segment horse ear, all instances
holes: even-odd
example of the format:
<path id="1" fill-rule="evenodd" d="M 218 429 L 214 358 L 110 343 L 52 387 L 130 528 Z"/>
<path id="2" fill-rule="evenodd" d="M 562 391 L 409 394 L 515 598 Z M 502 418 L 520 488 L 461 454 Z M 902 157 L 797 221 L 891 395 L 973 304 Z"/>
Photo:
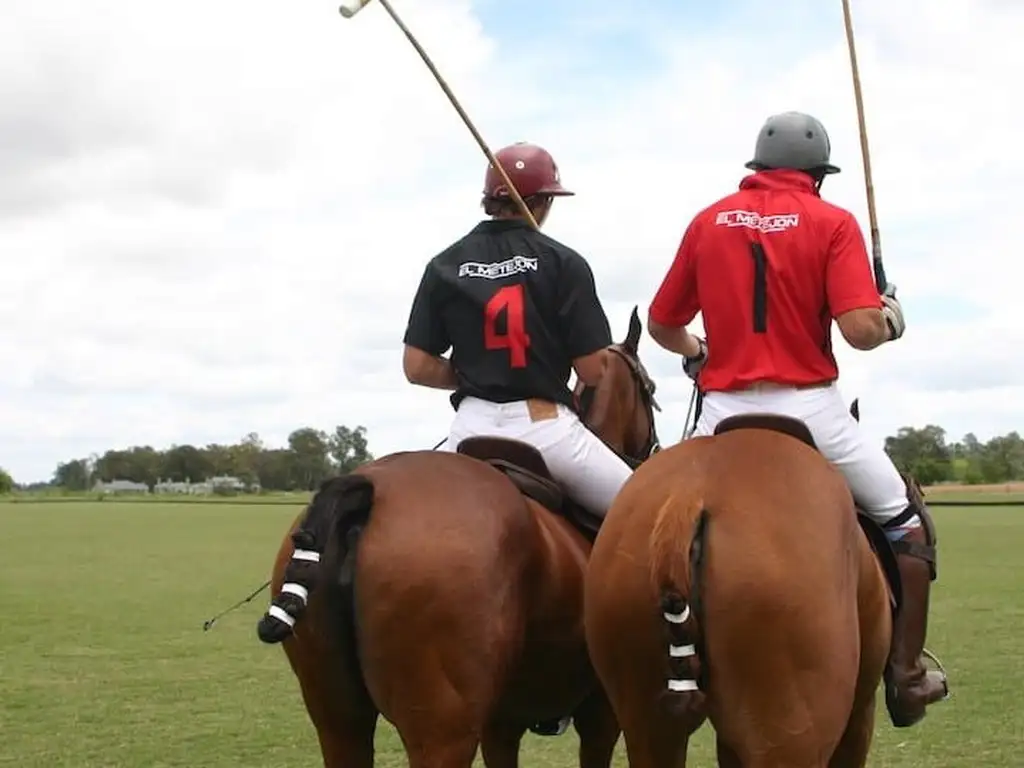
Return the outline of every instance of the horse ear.
<path id="1" fill-rule="evenodd" d="M 637 352 L 642 330 L 642 325 L 638 313 L 638 307 L 635 305 L 630 316 L 629 327 L 627 335 L 623 345 L 634 353 Z"/>
<path id="2" fill-rule="evenodd" d="M 849 411 L 852 417 L 858 422 L 860 417 L 859 406 L 859 398 L 855 398 L 852 402 L 850 406 Z"/>

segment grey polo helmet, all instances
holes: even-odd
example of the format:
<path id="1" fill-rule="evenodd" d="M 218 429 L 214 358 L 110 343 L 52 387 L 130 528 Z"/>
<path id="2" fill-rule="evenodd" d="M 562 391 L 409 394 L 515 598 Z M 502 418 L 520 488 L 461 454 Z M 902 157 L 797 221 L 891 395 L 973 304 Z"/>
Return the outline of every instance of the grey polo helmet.
<path id="1" fill-rule="evenodd" d="M 830 140 L 822 123 L 810 115 L 792 111 L 770 116 L 761 128 L 756 141 L 754 158 L 744 165 L 750 170 L 767 169 L 792 169 L 808 171 L 819 169 L 826 174 L 839 173 L 840 169 L 830 163 Z"/>

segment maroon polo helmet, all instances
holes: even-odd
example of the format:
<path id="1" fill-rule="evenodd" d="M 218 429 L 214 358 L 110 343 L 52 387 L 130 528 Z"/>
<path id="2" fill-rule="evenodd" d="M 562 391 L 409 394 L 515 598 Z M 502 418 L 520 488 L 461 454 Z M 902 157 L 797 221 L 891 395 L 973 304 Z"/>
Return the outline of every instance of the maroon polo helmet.
<path id="1" fill-rule="evenodd" d="M 536 195 L 559 196 L 571 196 L 576 194 L 562 187 L 557 165 L 549 152 L 539 146 L 524 142 L 518 142 L 498 150 L 495 156 L 516 188 L 522 198 L 527 198 Z M 486 172 L 483 196 L 489 199 L 502 199 L 512 197 L 500 173 L 493 165 L 489 164 Z"/>

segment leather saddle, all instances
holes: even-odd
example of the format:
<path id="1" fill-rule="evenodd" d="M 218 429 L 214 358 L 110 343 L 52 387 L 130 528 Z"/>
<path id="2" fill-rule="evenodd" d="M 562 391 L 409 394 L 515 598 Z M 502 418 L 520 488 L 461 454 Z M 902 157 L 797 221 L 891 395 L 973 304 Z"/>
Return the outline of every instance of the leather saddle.
<path id="1" fill-rule="evenodd" d="M 761 429 L 782 433 L 798 440 L 815 450 L 819 450 L 807 425 L 802 421 L 793 417 L 768 413 L 750 413 L 731 416 L 720 421 L 713 432 L 717 435 L 739 429 Z M 902 592 L 901 579 L 895 554 L 883 528 L 861 509 L 855 505 L 857 520 L 879 562 L 889 584 L 894 616 L 898 614 L 902 600 Z"/>
<path id="2" fill-rule="evenodd" d="M 528 443 L 512 439 L 486 436 L 477 436 L 463 439 L 456 447 L 456 452 L 484 461 L 505 474 L 524 495 L 564 518 L 593 544 L 602 520 L 570 498 L 552 476 L 540 452 Z"/>

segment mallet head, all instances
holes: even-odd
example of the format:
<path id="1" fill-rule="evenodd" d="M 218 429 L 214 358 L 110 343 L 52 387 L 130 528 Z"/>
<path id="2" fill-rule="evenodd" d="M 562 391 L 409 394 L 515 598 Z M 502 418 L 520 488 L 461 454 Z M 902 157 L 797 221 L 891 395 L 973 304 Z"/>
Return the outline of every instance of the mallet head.
<path id="1" fill-rule="evenodd" d="M 339 11 L 344 18 L 351 18 L 370 2 L 370 0 L 347 0 L 340 6 Z"/>

